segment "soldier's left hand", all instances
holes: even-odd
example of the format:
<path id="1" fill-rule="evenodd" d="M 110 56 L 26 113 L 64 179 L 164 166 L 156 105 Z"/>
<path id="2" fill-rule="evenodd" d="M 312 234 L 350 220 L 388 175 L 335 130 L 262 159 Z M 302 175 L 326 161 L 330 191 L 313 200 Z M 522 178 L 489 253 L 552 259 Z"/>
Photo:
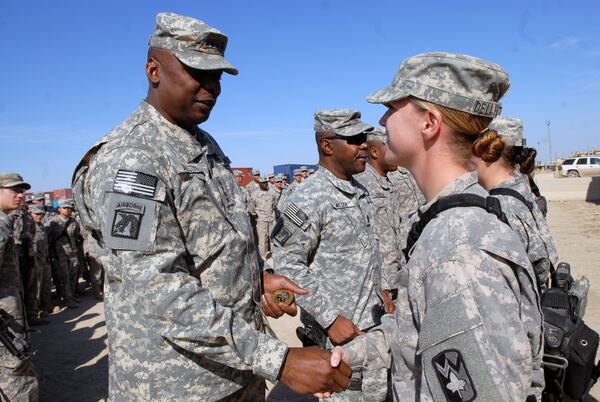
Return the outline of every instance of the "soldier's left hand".
<path id="1" fill-rule="evenodd" d="M 300 287 L 288 278 L 284 276 L 269 273 L 265 271 L 263 274 L 263 284 L 262 307 L 264 314 L 270 317 L 278 318 L 285 314 L 292 316 L 297 315 L 297 306 L 295 302 L 290 305 L 276 302 L 273 298 L 273 292 L 281 289 L 285 289 L 295 294 L 305 295 L 309 293 L 308 291 Z"/>

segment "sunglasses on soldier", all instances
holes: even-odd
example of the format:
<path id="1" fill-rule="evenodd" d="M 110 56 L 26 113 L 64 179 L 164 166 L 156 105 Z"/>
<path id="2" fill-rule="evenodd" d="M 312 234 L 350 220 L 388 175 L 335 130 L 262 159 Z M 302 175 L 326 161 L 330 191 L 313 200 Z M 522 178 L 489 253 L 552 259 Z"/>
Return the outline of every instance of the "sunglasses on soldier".
<path id="1" fill-rule="evenodd" d="M 353 145 L 360 145 L 366 142 L 367 140 L 367 134 L 368 133 L 364 132 L 353 136 L 341 136 L 336 134 L 336 135 L 328 137 L 322 138 L 325 139 L 340 139 L 345 140 L 348 144 Z"/>

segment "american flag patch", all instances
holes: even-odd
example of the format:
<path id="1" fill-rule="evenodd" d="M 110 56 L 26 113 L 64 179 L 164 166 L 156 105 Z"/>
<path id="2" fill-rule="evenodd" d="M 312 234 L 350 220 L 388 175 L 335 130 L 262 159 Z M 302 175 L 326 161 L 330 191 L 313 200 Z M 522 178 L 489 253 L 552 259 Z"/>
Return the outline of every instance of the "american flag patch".
<path id="1" fill-rule="evenodd" d="M 284 213 L 285 216 L 289 219 L 296 225 L 299 227 L 303 227 L 302 226 L 307 219 L 308 218 L 306 214 L 299 209 L 295 204 L 291 203 L 286 209 Z"/>
<path id="2" fill-rule="evenodd" d="M 154 197 L 158 181 L 157 177 L 139 172 L 119 169 L 113 185 L 113 191 L 132 195 L 150 198 Z"/>

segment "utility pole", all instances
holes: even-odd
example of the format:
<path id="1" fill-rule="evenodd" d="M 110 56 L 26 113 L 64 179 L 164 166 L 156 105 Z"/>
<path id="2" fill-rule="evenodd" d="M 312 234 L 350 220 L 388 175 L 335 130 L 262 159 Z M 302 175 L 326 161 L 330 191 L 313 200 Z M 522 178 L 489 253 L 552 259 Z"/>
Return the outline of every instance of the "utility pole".
<path id="1" fill-rule="evenodd" d="M 548 137 L 549 155 L 549 164 L 552 164 L 553 161 L 552 156 L 551 136 L 551 132 L 550 128 L 551 122 L 550 120 L 546 120 L 547 129 Z"/>

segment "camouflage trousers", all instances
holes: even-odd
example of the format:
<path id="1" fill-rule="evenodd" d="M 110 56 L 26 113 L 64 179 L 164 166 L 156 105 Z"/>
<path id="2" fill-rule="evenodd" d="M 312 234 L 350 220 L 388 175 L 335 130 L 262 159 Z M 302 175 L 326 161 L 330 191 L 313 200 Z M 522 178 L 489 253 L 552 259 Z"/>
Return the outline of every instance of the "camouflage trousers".
<path id="1" fill-rule="evenodd" d="M 45 309 L 49 308 L 52 304 L 51 299 L 52 275 L 50 263 L 40 264 L 40 268 L 39 299 L 39 307 Z"/>
<path id="2" fill-rule="evenodd" d="M 0 353 L 0 401 L 21 402 L 37 402 L 39 393 L 38 380 L 33 371 L 30 365 L 32 363 L 25 361 L 20 361 L 10 354 L 2 347 Z"/>
<path id="3" fill-rule="evenodd" d="M 87 252 L 86 257 L 87 263 L 90 270 L 90 281 L 93 283 L 103 283 L 103 278 L 104 271 L 102 265 L 97 257 Z"/>
<path id="4" fill-rule="evenodd" d="M 258 220 L 256 224 L 256 228 L 258 240 L 258 247 L 261 258 L 266 259 L 268 254 L 271 250 L 270 239 L 270 234 L 272 227 L 272 222 L 267 222 Z"/>
<path id="5" fill-rule="evenodd" d="M 34 262 L 26 268 L 26 279 L 25 300 L 26 313 L 28 317 L 35 317 L 39 311 L 39 301 L 41 278 L 41 272 L 40 268 L 38 264 Z"/>
<path id="6" fill-rule="evenodd" d="M 53 263 L 53 277 L 59 297 L 63 299 L 69 299 L 73 297 L 76 283 L 75 282 L 78 275 L 78 260 L 77 255 L 69 256 L 65 254 L 62 254 L 57 256 Z"/>

